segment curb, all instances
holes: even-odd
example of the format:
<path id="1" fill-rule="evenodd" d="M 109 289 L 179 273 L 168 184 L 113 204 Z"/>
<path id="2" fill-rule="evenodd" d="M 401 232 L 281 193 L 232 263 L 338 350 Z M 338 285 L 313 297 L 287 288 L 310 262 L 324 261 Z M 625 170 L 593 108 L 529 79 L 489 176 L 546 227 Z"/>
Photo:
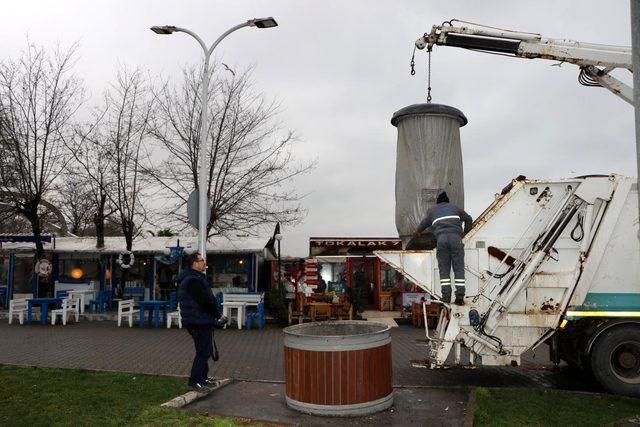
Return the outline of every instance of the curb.
<path id="1" fill-rule="evenodd" d="M 467 403 L 465 416 L 464 427 L 472 427 L 474 423 L 474 412 L 476 397 L 476 390 L 477 389 L 473 388 L 470 393 L 469 399 Z"/>
<path id="2" fill-rule="evenodd" d="M 195 391 L 190 391 L 182 395 L 175 398 L 160 405 L 162 407 L 181 408 L 199 399 L 206 397 L 209 393 L 199 393 Z M 228 378 L 217 380 L 215 385 L 211 388 L 211 392 L 212 392 L 224 386 L 229 384 L 232 380 Z"/>

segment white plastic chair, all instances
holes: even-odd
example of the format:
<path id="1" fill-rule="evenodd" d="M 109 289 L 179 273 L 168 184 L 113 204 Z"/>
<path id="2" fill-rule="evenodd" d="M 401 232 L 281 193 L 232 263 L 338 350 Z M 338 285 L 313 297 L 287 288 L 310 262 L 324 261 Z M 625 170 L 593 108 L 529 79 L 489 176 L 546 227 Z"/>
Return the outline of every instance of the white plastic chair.
<path id="1" fill-rule="evenodd" d="M 122 318 L 128 318 L 129 326 L 132 327 L 133 325 L 133 315 L 139 315 L 139 310 L 134 309 L 134 299 L 123 300 L 119 301 L 118 308 L 118 327 L 122 326 L 121 325 Z"/>
<path id="2" fill-rule="evenodd" d="M 173 318 L 174 319 L 176 319 L 178 324 L 179 328 L 182 328 L 181 313 L 180 306 L 178 303 L 177 310 L 178 311 L 174 311 L 167 314 L 167 328 L 171 328 Z"/>
<path id="3" fill-rule="evenodd" d="M 12 320 L 14 316 L 17 316 L 21 325 L 25 324 L 24 323 L 24 318 L 27 311 L 28 305 L 26 298 L 15 298 L 9 301 L 9 324 L 12 324 Z"/>
<path id="4" fill-rule="evenodd" d="M 62 324 L 66 325 L 68 318 L 70 314 L 75 314 L 75 321 L 78 322 L 79 321 L 80 305 L 80 300 L 75 298 L 66 298 L 62 300 L 62 304 L 60 309 L 55 309 L 51 311 L 51 324 L 55 326 L 56 319 L 59 314 L 62 320 Z"/>

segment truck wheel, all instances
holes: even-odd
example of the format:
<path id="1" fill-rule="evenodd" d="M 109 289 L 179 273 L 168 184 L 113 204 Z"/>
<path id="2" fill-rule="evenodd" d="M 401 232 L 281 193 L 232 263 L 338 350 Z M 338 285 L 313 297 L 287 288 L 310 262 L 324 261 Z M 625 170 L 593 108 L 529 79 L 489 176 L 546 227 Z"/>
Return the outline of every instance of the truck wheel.
<path id="1" fill-rule="evenodd" d="M 591 354 L 591 365 L 595 378 L 606 390 L 612 393 L 640 397 L 640 327 L 625 325 L 611 328 L 603 333 L 595 342 Z"/>

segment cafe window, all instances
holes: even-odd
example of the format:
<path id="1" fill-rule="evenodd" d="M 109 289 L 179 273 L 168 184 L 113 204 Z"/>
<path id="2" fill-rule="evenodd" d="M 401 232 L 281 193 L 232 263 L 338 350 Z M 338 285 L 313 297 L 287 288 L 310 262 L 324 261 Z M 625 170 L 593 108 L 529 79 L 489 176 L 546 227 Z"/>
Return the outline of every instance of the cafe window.
<path id="1" fill-rule="evenodd" d="M 59 279 L 61 282 L 70 281 L 95 281 L 99 280 L 98 263 L 96 259 L 80 258 L 72 257 L 70 258 L 64 258 L 59 261 L 60 268 L 59 275 Z"/>
<path id="2" fill-rule="evenodd" d="M 391 291 L 398 288 L 398 283 L 399 275 L 396 270 L 392 268 L 385 264 L 382 268 L 381 275 L 382 279 L 381 286 L 381 291 L 388 292 L 386 291 Z"/>
<path id="3" fill-rule="evenodd" d="M 212 280 L 214 288 L 224 287 L 231 288 L 247 288 L 249 279 L 249 257 L 241 255 L 216 255 L 214 256 L 208 256 L 207 260 L 208 268 L 207 274 Z"/>
<path id="4" fill-rule="evenodd" d="M 345 291 L 346 287 L 346 263 L 319 263 L 319 275 L 326 285 L 326 291 L 330 292 L 334 292 L 339 295 Z"/>
<path id="5" fill-rule="evenodd" d="M 34 264 L 33 255 L 29 254 L 16 254 L 14 268 L 13 293 L 33 293 L 33 285 L 31 281 L 34 274 Z"/>
<path id="6" fill-rule="evenodd" d="M 134 260 L 134 265 L 128 269 L 127 280 L 125 287 L 145 287 L 146 279 L 145 281 L 146 275 L 147 263 L 149 262 L 146 256 L 136 256 Z M 117 265 L 116 270 L 117 271 L 120 269 Z"/>
<path id="7" fill-rule="evenodd" d="M 414 292 L 419 288 L 408 280 L 400 273 L 387 264 L 382 264 L 381 277 L 382 278 L 381 289 L 383 291 L 410 292 Z"/>

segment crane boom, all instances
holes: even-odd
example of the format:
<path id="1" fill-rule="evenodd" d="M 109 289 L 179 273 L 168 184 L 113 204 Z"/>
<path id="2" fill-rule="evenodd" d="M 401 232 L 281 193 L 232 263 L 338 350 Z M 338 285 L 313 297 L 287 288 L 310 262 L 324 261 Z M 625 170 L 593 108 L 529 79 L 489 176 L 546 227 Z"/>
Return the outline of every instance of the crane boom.
<path id="1" fill-rule="evenodd" d="M 440 25 L 433 25 L 431 32 L 418 39 L 415 44 L 417 48 L 431 50 L 434 45 L 456 47 L 529 59 L 543 59 L 571 63 L 580 67 L 580 83 L 589 86 L 602 86 L 629 103 L 633 105 L 633 88 L 609 74 L 615 69 L 625 69 L 632 72 L 632 52 L 630 47 L 585 43 L 579 41 L 544 38 L 539 34 L 505 30 L 474 24 L 470 26 L 454 26 L 453 22 L 466 23 L 462 21 L 452 20 Z"/>

